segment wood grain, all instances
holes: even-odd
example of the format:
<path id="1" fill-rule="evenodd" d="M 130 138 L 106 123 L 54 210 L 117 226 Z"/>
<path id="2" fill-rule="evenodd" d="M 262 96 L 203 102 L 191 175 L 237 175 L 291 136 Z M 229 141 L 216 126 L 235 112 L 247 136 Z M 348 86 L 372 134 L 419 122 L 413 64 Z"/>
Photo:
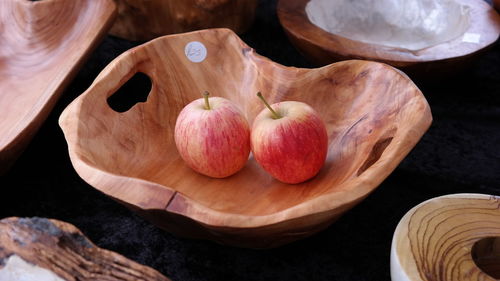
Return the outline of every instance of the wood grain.
<path id="1" fill-rule="evenodd" d="M 253 22 L 258 2 L 257 0 L 184 0 L 180 1 L 176 0 L 116 0 L 118 7 L 119 14 L 117 19 L 110 32 L 113 35 L 132 40 L 149 40 L 163 35 L 186 32 L 201 29 L 220 27 L 230 28 L 237 33 L 242 33 L 248 29 Z"/>
<path id="2" fill-rule="evenodd" d="M 324 228 L 374 190 L 392 171 L 418 141 L 430 125 L 432 119 L 429 107 L 421 92 L 406 75 L 388 65 L 364 61 L 347 61 L 316 69 L 301 69 L 279 65 L 257 54 L 228 29 L 213 29 L 163 37 L 126 52 L 106 67 L 89 89 L 66 108 L 59 120 L 67 141 L 72 164 L 81 177 L 94 187 L 128 206 L 167 230 L 184 236 L 214 240 L 222 243 L 247 247 L 263 248 L 277 246 L 310 235 Z M 322 117 L 325 122 L 329 138 L 329 149 L 325 166 L 314 179 L 297 185 L 281 184 L 259 167 L 252 157 L 241 171 L 226 179 L 213 179 L 193 172 L 180 158 L 174 143 L 173 132 L 178 113 L 189 102 L 200 97 L 206 89 L 213 96 L 223 96 L 238 105 L 250 123 L 264 106 L 255 94 L 260 90 L 271 103 L 286 100 L 302 101 L 312 106 Z M 138 71 L 151 77 L 153 86 L 146 102 L 137 104 L 125 113 L 117 113 L 108 106 L 106 100 Z M 186 44 L 193 41 L 203 42 L 208 54 L 203 62 L 195 63 L 188 60 L 184 52 Z"/>
<path id="3" fill-rule="evenodd" d="M 427 48 L 416 51 L 361 42 L 327 32 L 310 22 L 304 8 L 310 0 L 279 0 L 277 11 L 279 19 L 290 40 L 301 53 L 311 61 L 319 65 L 323 65 L 342 60 L 351 59 L 364 59 L 386 63 L 399 68 L 414 78 L 423 79 L 440 78 L 454 74 L 474 60 L 498 39 L 500 34 L 500 17 L 497 13 L 489 4 L 482 0 L 457 0 L 457 2 L 470 7 L 470 25 L 466 32 L 480 35 L 479 43 L 464 42 L 462 36 L 450 41 Z"/>
<path id="4" fill-rule="evenodd" d="M 134 262 L 114 252 L 102 249 L 93 244 L 84 234 L 73 225 L 57 220 L 42 218 L 22 218 L 12 217 L 0 220 L 0 275 L 5 274 L 1 271 L 6 270 L 9 257 L 16 256 L 33 265 L 50 271 L 64 280 L 71 281 L 103 280 L 112 281 L 140 280 L 149 281 L 155 280 L 160 281 L 170 280 L 153 269 Z"/>
<path id="5" fill-rule="evenodd" d="M 447 280 L 460 281 L 474 281 L 478 280 L 491 281 L 500 279 L 500 198 L 495 196 L 476 194 L 456 194 L 431 199 L 415 207 L 404 216 L 397 227 L 393 239 L 391 255 L 391 273 L 393 281 L 443 281 Z"/>
<path id="6" fill-rule="evenodd" d="M 36 2 L 21 0 L 1 0 L 0 5 L 0 139 L 0 173 L 4 172 L 23 150 L 46 118 L 66 86 L 71 80 L 87 57 L 100 41 L 110 27 L 115 11 L 115 6 L 112 0 L 81 1 L 47 0 Z"/>

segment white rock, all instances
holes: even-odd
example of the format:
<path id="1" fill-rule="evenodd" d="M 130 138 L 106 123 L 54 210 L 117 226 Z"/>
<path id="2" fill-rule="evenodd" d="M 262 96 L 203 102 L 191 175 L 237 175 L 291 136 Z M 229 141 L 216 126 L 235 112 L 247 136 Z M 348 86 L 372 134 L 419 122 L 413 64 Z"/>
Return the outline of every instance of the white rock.
<path id="1" fill-rule="evenodd" d="M 4 267 L 0 269 L 0 281 L 62 281 L 66 281 L 59 277 L 51 271 L 46 269 L 29 263 L 24 260 L 20 257 L 16 255 L 11 255 L 6 261 Z"/>

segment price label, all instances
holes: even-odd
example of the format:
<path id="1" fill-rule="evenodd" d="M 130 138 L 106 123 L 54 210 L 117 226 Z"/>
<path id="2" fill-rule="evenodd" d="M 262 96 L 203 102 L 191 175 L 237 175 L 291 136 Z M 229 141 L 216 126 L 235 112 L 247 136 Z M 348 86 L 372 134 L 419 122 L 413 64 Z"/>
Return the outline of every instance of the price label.
<path id="1" fill-rule="evenodd" d="M 204 44 L 200 42 L 196 41 L 193 41 L 188 43 L 185 47 L 185 54 L 188 59 L 192 62 L 197 63 L 204 61 L 207 55 L 207 50 Z"/>

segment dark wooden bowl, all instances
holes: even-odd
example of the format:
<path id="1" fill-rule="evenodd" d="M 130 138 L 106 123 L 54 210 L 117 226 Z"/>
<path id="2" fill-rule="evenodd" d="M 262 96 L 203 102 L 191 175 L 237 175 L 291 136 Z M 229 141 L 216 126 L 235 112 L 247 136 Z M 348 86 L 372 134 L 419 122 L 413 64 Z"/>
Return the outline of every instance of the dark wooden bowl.
<path id="1" fill-rule="evenodd" d="M 457 0 L 458 3 L 470 6 L 470 25 L 464 34 L 479 34 L 480 38 L 478 43 L 467 42 L 462 36 L 450 41 L 426 48 L 417 51 L 362 42 L 328 32 L 311 23 L 305 11 L 305 7 L 309 0 L 279 0 L 277 11 L 280 21 L 290 40 L 303 55 L 312 62 L 319 65 L 323 65 L 342 60 L 351 59 L 363 59 L 387 63 L 400 69 L 412 77 L 421 78 L 441 77 L 451 75 L 467 66 L 479 54 L 498 39 L 500 32 L 500 17 L 492 7 L 482 0 Z"/>
<path id="2" fill-rule="evenodd" d="M 69 105 L 62 114 L 59 121 L 66 138 L 72 163 L 79 175 L 92 186 L 129 207 L 166 230 L 183 236 L 213 240 L 225 244 L 256 248 L 273 247 L 308 236 L 328 226 L 342 214 L 361 201 L 387 177 L 414 146 L 430 125 L 432 118 L 430 109 L 423 95 L 408 77 L 401 72 L 385 64 L 365 61 L 346 61 L 315 69 L 303 69 L 279 65 L 257 54 L 228 29 L 211 29 L 184 34 L 161 37 L 124 53 L 105 68 L 88 90 Z M 329 149 L 325 166 L 315 178 L 302 184 L 290 185 L 279 182 L 261 169 L 252 157 L 244 168 L 233 176 L 223 179 L 210 178 L 197 173 L 187 167 L 180 157 L 174 143 L 173 131 L 178 113 L 189 102 L 200 97 L 205 90 L 233 101 L 241 108 L 251 124 L 254 118 L 264 107 L 255 95 L 258 90 L 264 93 L 271 103 L 286 100 L 296 100 L 304 102 L 316 109 L 325 121 L 329 138 Z M 119 113 L 111 109 L 106 101 L 128 80 L 139 72 L 145 73 L 152 80 L 152 87 L 146 102 L 136 104 L 126 112 Z M 185 46 L 194 41 L 203 43 L 207 51 L 206 59 L 198 63 L 190 61 L 185 54 Z"/>
<path id="3" fill-rule="evenodd" d="M 253 22 L 258 2 L 257 0 L 116 0 L 118 7 L 119 15 L 114 25 L 111 29 L 110 34 L 130 40 L 149 40 L 161 36 L 169 34 L 187 32 L 201 29 L 222 27 L 231 29 L 237 33 L 242 33 L 248 29 Z"/>
<path id="4" fill-rule="evenodd" d="M 49 0 L 34 2 L 23 0 L 1 0 L 0 7 L 0 174 L 8 168 L 24 149 L 38 129 L 47 117 L 66 86 L 76 74 L 78 70 L 87 57 L 105 35 L 110 27 L 115 15 L 116 7 L 112 0 L 79 1 Z"/>

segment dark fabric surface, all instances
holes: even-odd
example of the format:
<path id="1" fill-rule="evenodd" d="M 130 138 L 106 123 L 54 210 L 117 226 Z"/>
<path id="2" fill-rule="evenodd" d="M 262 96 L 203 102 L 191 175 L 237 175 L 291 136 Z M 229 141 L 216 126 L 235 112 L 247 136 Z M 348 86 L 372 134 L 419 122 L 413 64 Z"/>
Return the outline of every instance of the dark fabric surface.
<path id="1" fill-rule="evenodd" d="M 56 218 L 74 224 L 99 246 L 120 253 L 131 259 L 156 269 L 175 281 L 206 280 L 390 280 L 389 256 L 393 231 L 401 217 L 411 208 L 426 199 L 445 194 L 466 192 L 500 195 L 500 47 L 498 43 L 461 74 L 452 78 L 431 83 L 416 82 L 430 103 L 434 119 L 432 126 L 411 153 L 374 193 L 328 228 L 314 236 L 279 248 L 268 250 L 254 250 L 229 247 L 206 241 L 183 239 L 162 231 L 116 202 L 111 200 L 88 185 L 76 174 L 69 160 L 66 143 L 57 122 L 60 113 L 72 100 L 85 91 L 101 70 L 120 53 L 138 44 L 108 36 L 93 54 L 66 91 L 45 123 L 26 150 L 7 174 L 1 176 L 0 218 L 12 216 Z M 262 55 L 287 66 L 312 67 L 290 44 L 280 26 L 276 16 L 276 2 L 262 0 L 253 28 L 241 38 Z"/>

